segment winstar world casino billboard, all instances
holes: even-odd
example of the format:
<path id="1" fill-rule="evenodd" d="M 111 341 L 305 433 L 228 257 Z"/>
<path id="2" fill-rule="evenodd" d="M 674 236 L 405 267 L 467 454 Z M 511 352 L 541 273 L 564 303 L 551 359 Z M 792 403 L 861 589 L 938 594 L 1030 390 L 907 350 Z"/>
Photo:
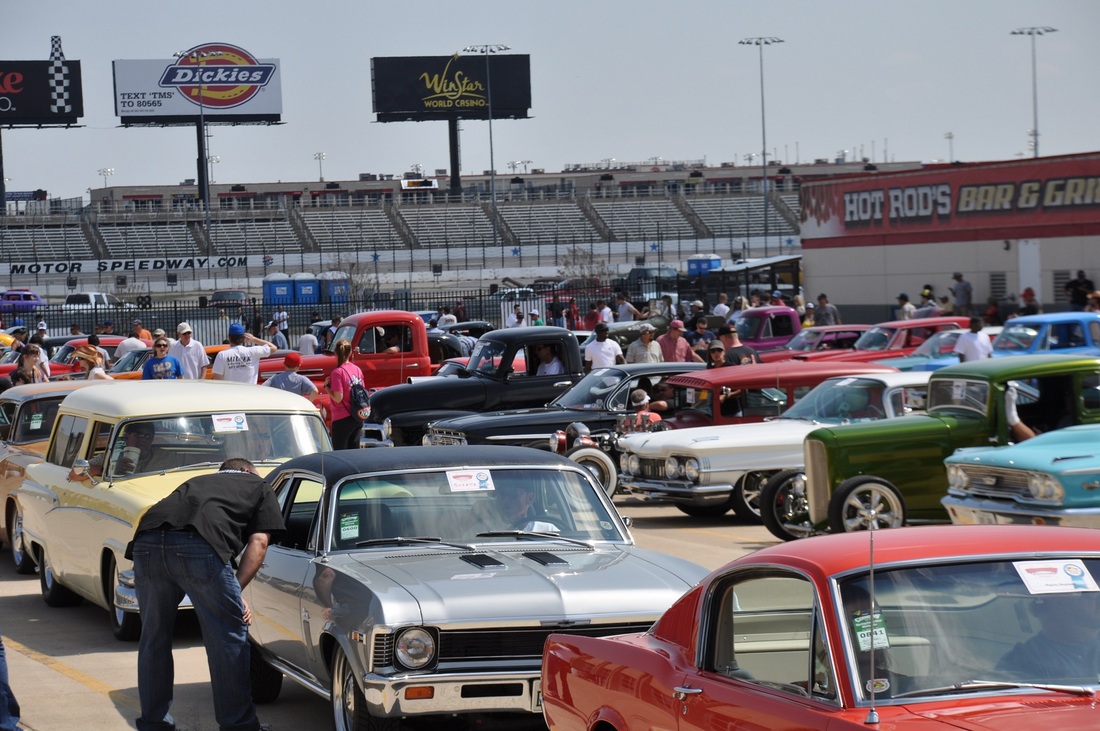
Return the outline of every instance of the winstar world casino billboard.
<path id="1" fill-rule="evenodd" d="M 373 107 L 379 122 L 463 119 L 487 119 L 489 112 L 489 94 L 491 81 L 491 109 L 493 119 L 526 119 L 531 103 L 530 60 L 529 55 L 461 55 L 446 57 L 377 57 L 372 59 L 372 93 Z"/>
<path id="2" fill-rule="evenodd" d="M 246 50 L 227 43 L 206 43 L 183 52 L 172 60 L 117 60 L 113 62 L 115 110 L 124 125 L 143 124 L 155 125 L 193 123 L 203 116 L 207 122 L 226 121 L 236 123 L 278 123 L 281 116 L 281 79 L 278 59 L 258 59 Z"/>
<path id="3" fill-rule="evenodd" d="M 801 189 L 801 234 L 805 249 L 995 239 L 1044 238 L 1100 234 L 1100 152 L 997 163 L 937 166 L 923 171 L 878 175 L 874 173 L 828 182 L 805 182 Z"/>

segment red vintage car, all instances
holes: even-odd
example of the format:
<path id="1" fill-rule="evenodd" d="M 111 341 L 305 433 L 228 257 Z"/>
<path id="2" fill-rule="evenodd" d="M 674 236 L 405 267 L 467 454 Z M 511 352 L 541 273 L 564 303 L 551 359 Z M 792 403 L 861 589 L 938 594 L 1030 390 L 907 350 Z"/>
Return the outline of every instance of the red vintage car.
<path id="1" fill-rule="evenodd" d="M 81 372 L 81 366 L 73 356 L 73 352 L 79 347 L 87 344 L 87 336 L 79 336 L 68 341 L 63 345 L 56 348 L 49 362 L 51 380 L 57 380 L 72 373 Z M 125 340 L 128 336 L 106 335 L 99 335 L 100 345 L 112 358 L 118 344 Z M 0 375 L 7 376 L 15 369 L 18 357 L 9 352 L 4 359 L 11 358 L 10 362 L 0 363 Z M 151 345 L 151 341 L 142 341 L 147 345 Z"/>
<path id="2" fill-rule="evenodd" d="M 760 356 L 761 362 L 776 362 L 790 359 L 800 354 L 819 351 L 832 352 L 852 349 L 860 336 L 873 326 L 866 324 L 856 324 L 854 325 L 841 325 L 813 326 L 803 329 L 780 348 L 761 352 Z"/>
<path id="3" fill-rule="evenodd" d="M 603 731 L 761 729 L 1030 731 L 1044 728 L 1073 731 L 1100 728 L 1097 694 L 1100 684 L 1100 531 L 1040 526 L 936 526 L 825 536 L 772 546 L 744 556 L 715 571 L 673 605 L 648 632 L 603 638 L 553 634 L 545 644 L 541 682 L 545 721 L 553 731 Z"/>
<path id="4" fill-rule="evenodd" d="M 865 331 L 859 338 L 851 350 L 831 351 L 818 351 L 794 355 L 797 360 L 840 360 L 865 362 L 877 360 L 887 357 L 901 357 L 909 355 L 922 343 L 933 334 L 940 331 L 968 327 L 969 317 L 961 316 L 949 316 L 890 321 L 877 324 Z"/>

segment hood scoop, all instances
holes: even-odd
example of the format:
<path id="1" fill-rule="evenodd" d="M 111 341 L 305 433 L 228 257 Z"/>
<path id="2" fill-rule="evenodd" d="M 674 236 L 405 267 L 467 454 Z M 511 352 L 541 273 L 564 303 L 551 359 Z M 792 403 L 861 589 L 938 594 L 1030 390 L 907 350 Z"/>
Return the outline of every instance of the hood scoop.
<path id="1" fill-rule="evenodd" d="M 569 564 L 567 560 L 553 553 L 546 551 L 530 551 L 522 554 L 527 558 L 545 566 L 568 566 Z"/>
<path id="2" fill-rule="evenodd" d="M 497 559 L 484 554 L 468 554 L 461 556 L 461 559 L 479 568 L 500 568 L 506 565 Z"/>

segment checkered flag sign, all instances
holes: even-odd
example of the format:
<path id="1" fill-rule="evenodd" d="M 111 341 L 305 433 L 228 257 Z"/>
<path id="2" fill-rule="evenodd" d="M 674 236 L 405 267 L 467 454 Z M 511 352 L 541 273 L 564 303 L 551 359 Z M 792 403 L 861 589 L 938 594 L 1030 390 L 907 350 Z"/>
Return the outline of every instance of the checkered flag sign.
<path id="1" fill-rule="evenodd" d="M 68 66 L 65 62 L 60 36 L 51 36 L 51 48 L 49 77 L 51 86 L 51 112 L 61 114 L 67 114 L 72 112 L 72 107 L 70 103 L 69 74 Z"/>

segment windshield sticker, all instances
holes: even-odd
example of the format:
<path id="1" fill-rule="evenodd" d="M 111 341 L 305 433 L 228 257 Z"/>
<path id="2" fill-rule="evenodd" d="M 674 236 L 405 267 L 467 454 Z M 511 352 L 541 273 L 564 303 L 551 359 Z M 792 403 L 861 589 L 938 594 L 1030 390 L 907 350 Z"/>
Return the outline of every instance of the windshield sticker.
<path id="1" fill-rule="evenodd" d="M 211 416 L 214 433 L 227 432 L 235 432 L 248 431 L 248 426 L 246 417 L 244 413 L 232 413 L 228 414 L 215 414 Z"/>
<path id="2" fill-rule="evenodd" d="M 1081 560 L 1021 561 L 1013 564 L 1030 594 L 1046 594 L 1069 593 L 1086 591 L 1097 592 L 1100 588 Z"/>
<path id="3" fill-rule="evenodd" d="M 356 511 L 348 514 L 341 515 L 339 521 L 340 540 L 351 540 L 359 537 L 359 515 Z"/>
<path id="4" fill-rule="evenodd" d="M 854 383 L 857 379 L 849 377 L 850 378 L 844 378 L 835 382 L 834 388 L 839 387 L 844 387 Z"/>
<path id="5" fill-rule="evenodd" d="M 31 416 L 29 425 L 29 429 L 33 431 L 41 430 L 43 425 L 44 417 L 44 413 L 37 413 Z"/>
<path id="6" fill-rule="evenodd" d="M 874 649 L 886 649 L 890 647 L 884 619 L 880 611 L 876 611 L 872 614 L 859 610 L 852 616 L 852 625 L 860 652 L 869 652 L 872 648 L 872 635 Z"/>
<path id="7" fill-rule="evenodd" d="M 447 471 L 446 474 L 449 486 L 452 492 L 494 491 L 495 487 L 490 470 L 463 470 L 461 471 Z"/>
<path id="8" fill-rule="evenodd" d="M 869 693 L 881 694 L 887 692 L 891 687 L 889 679 L 883 678 L 875 678 L 866 682 L 865 687 L 866 691 Z"/>
<path id="9" fill-rule="evenodd" d="M 965 394 L 965 383 L 961 381 L 953 381 L 951 385 L 952 391 L 952 402 L 960 402 L 964 400 Z"/>
<path id="10" fill-rule="evenodd" d="M 696 390 L 693 388 L 687 388 L 685 391 L 685 399 L 687 404 L 691 404 L 695 403 L 696 399 Z"/>

